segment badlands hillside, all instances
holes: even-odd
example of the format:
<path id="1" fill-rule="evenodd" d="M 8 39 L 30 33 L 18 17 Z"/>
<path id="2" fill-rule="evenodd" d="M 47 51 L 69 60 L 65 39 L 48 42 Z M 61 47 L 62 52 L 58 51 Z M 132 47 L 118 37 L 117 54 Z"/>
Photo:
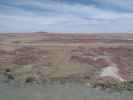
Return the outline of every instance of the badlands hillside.
<path id="1" fill-rule="evenodd" d="M 43 82 L 47 80 L 72 80 L 83 81 L 88 82 L 93 84 L 96 83 L 111 83 L 115 81 L 120 82 L 133 81 L 133 35 L 129 34 L 112 34 L 114 35 L 108 34 L 71 34 L 55 33 L 37 32 L 35 33 L 1 33 L 0 36 L 0 77 L 4 78 L 3 80 L 8 82 L 14 80 L 17 82 L 27 82 L 25 83 L 34 82 L 39 82 L 37 83 Z"/>

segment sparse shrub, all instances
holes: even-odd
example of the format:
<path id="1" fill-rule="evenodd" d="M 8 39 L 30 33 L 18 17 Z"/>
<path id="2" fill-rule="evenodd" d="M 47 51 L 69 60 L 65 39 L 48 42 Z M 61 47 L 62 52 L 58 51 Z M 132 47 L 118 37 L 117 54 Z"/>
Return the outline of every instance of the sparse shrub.
<path id="1" fill-rule="evenodd" d="M 12 71 L 8 68 L 4 70 L 6 71 L 4 72 L 10 72 Z"/>
<path id="2" fill-rule="evenodd" d="M 33 77 L 28 77 L 25 79 L 25 83 L 33 83 L 35 80 L 35 78 Z"/>
<path id="3" fill-rule="evenodd" d="M 15 80 L 15 78 L 13 74 L 9 68 L 5 69 L 5 70 L 4 74 L 8 81 L 13 80 Z"/>
<path id="4" fill-rule="evenodd" d="M 7 74 L 7 79 L 10 80 L 15 80 L 15 77 L 11 74 Z"/>

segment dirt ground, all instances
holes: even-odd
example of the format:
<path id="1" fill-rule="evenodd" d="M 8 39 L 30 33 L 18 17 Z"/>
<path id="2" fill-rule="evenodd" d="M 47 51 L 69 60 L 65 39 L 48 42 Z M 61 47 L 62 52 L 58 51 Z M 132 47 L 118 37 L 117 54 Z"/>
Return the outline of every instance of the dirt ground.
<path id="1" fill-rule="evenodd" d="M 65 79 L 82 80 L 86 80 L 90 82 L 102 81 L 106 82 L 107 81 L 115 81 L 113 80 L 122 81 L 133 80 L 133 40 L 128 38 L 124 39 L 120 37 L 121 38 L 103 38 L 99 36 L 95 35 L 94 36 L 88 35 L 75 35 L 71 34 L 67 35 L 57 34 L 39 33 L 15 34 L 0 34 L 0 75 L 4 75 L 8 80 L 14 80 L 18 81 L 27 82 L 38 81 L 38 82 L 51 79 Z"/>

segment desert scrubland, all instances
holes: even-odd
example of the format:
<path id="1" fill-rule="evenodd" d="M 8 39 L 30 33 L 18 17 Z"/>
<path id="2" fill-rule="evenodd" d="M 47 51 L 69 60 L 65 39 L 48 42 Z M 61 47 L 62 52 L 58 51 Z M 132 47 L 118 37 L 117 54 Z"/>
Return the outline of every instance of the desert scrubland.
<path id="1" fill-rule="evenodd" d="M 133 36 L 130 34 L 125 35 L 117 34 L 113 35 L 109 34 L 101 34 L 103 35 L 95 34 L 67 34 L 50 33 L 40 32 L 34 33 L 12 33 L 0 34 L 0 75 L 5 78 L 7 82 L 14 80 L 17 82 L 22 82 L 29 83 L 36 82 L 40 83 L 49 80 L 63 80 L 61 81 L 70 80 L 74 80 L 78 81 L 87 82 L 94 85 L 108 86 L 108 84 L 112 84 L 115 82 L 124 82 L 122 83 L 128 82 L 132 83 L 133 77 Z"/>

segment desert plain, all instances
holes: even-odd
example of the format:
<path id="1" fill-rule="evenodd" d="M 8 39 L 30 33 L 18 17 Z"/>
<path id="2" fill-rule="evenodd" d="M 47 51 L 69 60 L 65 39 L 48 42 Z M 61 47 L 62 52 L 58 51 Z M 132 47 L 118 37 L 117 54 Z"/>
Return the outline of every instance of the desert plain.
<path id="1" fill-rule="evenodd" d="M 9 82 L 13 80 L 17 82 L 24 83 L 31 83 L 35 82 L 40 83 L 51 80 L 62 80 L 60 81 L 72 80 L 81 81 L 90 84 L 95 84 L 100 85 L 107 84 L 111 84 L 115 82 L 124 82 L 131 81 L 132 83 L 133 77 L 133 34 L 119 34 L 121 33 L 113 34 L 75 34 L 69 34 L 58 33 L 36 32 L 33 33 L 6 33 L 0 34 L 0 77 L 4 77 L 4 81 Z"/>

